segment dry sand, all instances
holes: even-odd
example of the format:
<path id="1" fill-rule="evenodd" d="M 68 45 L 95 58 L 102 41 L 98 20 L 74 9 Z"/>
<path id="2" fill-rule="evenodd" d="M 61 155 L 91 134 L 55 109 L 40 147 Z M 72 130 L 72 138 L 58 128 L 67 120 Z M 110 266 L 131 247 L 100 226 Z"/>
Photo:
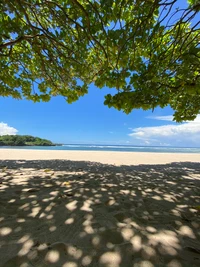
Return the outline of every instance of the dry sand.
<path id="1" fill-rule="evenodd" d="M 116 152 L 51 151 L 0 149 L 0 267 L 43 267 L 47 266 L 68 267 L 90 266 L 97 267 L 200 267 L 200 215 L 198 209 L 200 202 L 200 154 L 180 154 Z"/>
<path id="2" fill-rule="evenodd" d="M 10 149 L 0 149 L 0 160 L 8 159 L 13 160 L 21 159 L 30 160 L 50 160 L 59 159 L 75 161 L 88 161 L 97 162 L 105 164 L 126 165 L 151 164 L 164 164 L 174 162 L 200 162 L 200 154 L 176 153 L 146 153 L 140 152 L 142 153 L 134 152 L 114 152 L 92 151 L 68 151 L 60 150 L 62 151 L 57 150 L 53 151 L 54 150 L 42 150 Z"/>

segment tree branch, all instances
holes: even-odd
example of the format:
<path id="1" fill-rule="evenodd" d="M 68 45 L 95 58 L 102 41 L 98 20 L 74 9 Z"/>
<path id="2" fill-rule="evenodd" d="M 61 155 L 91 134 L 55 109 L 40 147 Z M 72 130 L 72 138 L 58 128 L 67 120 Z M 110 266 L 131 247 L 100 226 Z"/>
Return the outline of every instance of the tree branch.
<path id="1" fill-rule="evenodd" d="M 22 40 L 26 40 L 35 38 L 36 37 L 40 37 L 44 35 L 42 34 L 37 34 L 35 35 L 25 35 L 21 36 L 18 38 L 14 40 L 12 40 L 6 43 L 2 44 L 0 44 L 0 49 L 4 48 L 5 47 L 12 46 L 22 41 Z"/>

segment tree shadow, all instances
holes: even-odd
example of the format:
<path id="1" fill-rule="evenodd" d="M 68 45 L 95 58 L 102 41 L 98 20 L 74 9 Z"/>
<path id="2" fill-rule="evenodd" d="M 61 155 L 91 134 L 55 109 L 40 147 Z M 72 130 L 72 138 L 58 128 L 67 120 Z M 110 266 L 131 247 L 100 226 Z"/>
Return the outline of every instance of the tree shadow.
<path id="1" fill-rule="evenodd" d="M 69 267 L 90 266 L 99 267 L 141 267 L 164 266 L 173 267 L 200 266 L 200 217 L 196 206 L 200 205 L 200 163 L 187 162 L 158 165 L 118 166 L 102 164 L 93 162 L 57 160 L 28 161 L 24 160 L 5 160 L 0 162 L 0 267 L 41 267 L 46 266 Z"/>

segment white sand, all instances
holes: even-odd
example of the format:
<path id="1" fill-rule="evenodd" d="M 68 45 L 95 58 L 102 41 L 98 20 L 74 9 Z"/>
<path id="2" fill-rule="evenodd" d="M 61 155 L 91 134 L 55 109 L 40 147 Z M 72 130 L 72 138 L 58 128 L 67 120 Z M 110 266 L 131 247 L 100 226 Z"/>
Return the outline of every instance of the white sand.
<path id="1" fill-rule="evenodd" d="M 39 160 L 46 160 L 59 159 L 81 161 L 87 161 L 98 162 L 106 164 L 127 165 L 150 164 L 162 164 L 174 162 L 200 162 L 200 154 L 178 153 L 156 153 L 120 152 L 86 151 L 76 151 L 42 150 L 37 150 L 15 149 L 0 149 L 0 160 L 7 159 L 13 160 L 14 159 Z"/>
<path id="2" fill-rule="evenodd" d="M 196 267 L 200 267 L 200 214 L 198 210 L 200 203 L 200 154 L 176 154 L 154 153 L 108 152 L 56 151 L 38 150 L 0 149 L 0 267 L 82 267 L 86 266 L 97 267 Z"/>

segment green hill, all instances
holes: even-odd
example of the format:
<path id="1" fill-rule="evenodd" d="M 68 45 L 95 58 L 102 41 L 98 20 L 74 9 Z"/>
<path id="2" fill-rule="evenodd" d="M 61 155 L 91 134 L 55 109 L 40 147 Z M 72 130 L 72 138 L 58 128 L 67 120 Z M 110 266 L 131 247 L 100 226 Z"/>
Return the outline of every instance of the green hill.
<path id="1" fill-rule="evenodd" d="M 49 140 L 43 139 L 38 137 L 34 137 L 29 135 L 2 135 L 4 136 L 0 136 L 0 146 L 52 146 L 56 145 L 54 144 Z"/>

